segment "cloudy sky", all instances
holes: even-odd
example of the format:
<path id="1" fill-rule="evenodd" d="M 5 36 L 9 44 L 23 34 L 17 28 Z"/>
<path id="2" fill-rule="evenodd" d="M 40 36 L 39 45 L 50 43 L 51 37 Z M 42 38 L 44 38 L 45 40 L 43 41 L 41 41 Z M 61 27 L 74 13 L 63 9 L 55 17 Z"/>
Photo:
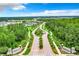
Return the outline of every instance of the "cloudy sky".
<path id="1" fill-rule="evenodd" d="M 79 4 L 77 3 L 73 4 L 75 3 L 62 3 L 64 4 L 58 3 L 26 3 L 22 4 L 16 3 L 11 3 L 7 4 L 9 3 L 4 4 L 0 3 L 0 17 L 14 17 L 27 16 L 79 16 Z"/>

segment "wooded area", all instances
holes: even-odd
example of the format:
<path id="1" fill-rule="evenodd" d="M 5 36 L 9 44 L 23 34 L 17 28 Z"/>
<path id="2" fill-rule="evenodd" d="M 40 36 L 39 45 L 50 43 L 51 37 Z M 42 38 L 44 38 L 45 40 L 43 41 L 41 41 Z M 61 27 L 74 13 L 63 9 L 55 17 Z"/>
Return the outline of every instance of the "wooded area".
<path id="1" fill-rule="evenodd" d="M 2 27 L 0 27 L 0 53 L 6 53 L 8 49 L 8 48 L 12 48 L 12 49 L 19 46 L 21 43 L 22 47 L 25 46 L 25 45 L 28 40 L 28 28 L 27 27 L 23 27 L 25 26 L 21 24 L 13 24 L 15 25 L 10 25 Z"/>
<path id="2" fill-rule="evenodd" d="M 76 51 L 79 51 L 79 18 L 64 18 L 60 19 L 55 19 L 49 20 L 51 19 L 47 20 L 44 20 L 48 23 L 46 23 L 46 27 L 50 32 L 51 30 L 53 34 L 57 37 L 57 42 L 58 40 L 60 44 L 64 44 L 64 46 L 71 48 L 71 47 L 75 47 Z"/>

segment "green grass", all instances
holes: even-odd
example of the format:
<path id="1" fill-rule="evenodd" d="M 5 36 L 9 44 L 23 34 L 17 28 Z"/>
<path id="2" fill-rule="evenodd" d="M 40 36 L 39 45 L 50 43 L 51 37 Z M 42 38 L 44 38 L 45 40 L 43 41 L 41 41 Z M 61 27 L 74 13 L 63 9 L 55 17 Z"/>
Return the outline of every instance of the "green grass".
<path id="1" fill-rule="evenodd" d="M 48 40 L 52 49 L 52 50 L 55 54 L 59 54 L 58 53 L 56 49 L 53 44 L 53 40 L 51 39 L 49 33 L 48 35 Z"/>
<path id="2" fill-rule="evenodd" d="M 34 36 L 33 38 L 32 32 L 35 28 L 39 26 L 39 23 L 38 25 L 34 25 L 30 27 L 30 34 L 31 32 L 30 36 L 31 38 L 29 40 L 29 44 L 27 49 L 23 55 L 28 55 L 30 52 L 32 47 Z"/>
<path id="3" fill-rule="evenodd" d="M 29 44 L 27 49 L 23 55 L 28 55 L 31 50 L 32 45 L 33 41 L 33 39 L 34 39 L 32 34 L 31 33 L 31 38 L 29 40 Z"/>
<path id="4" fill-rule="evenodd" d="M 40 35 L 41 37 L 43 33 L 41 29 L 39 28 L 38 28 L 35 33 L 36 35 L 40 37 Z"/>
<path id="5" fill-rule="evenodd" d="M 39 39 L 39 48 L 42 49 L 43 47 L 43 41 L 41 36 Z"/>

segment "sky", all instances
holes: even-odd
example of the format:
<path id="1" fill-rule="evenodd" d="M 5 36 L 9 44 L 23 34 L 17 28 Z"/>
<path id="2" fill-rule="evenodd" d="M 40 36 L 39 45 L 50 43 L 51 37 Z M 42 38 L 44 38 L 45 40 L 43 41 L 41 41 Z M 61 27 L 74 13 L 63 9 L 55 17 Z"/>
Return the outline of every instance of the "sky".
<path id="1" fill-rule="evenodd" d="M 0 3 L 0 17 L 19 17 L 32 16 L 79 16 L 79 3 L 23 3 L 25 4 L 21 3 L 7 3 L 3 4 L 5 3 Z"/>

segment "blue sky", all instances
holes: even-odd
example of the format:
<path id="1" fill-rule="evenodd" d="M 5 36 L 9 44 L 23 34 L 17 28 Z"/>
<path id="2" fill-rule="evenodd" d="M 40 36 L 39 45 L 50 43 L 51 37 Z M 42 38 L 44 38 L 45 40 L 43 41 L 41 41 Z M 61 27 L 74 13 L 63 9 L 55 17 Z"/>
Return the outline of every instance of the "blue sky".
<path id="1" fill-rule="evenodd" d="M 79 16 L 79 3 L 28 3 L 24 4 L 26 3 L 22 4 L 18 4 L 20 3 L 14 4 L 16 3 L 10 4 L 12 3 L 8 4 L 0 4 L 0 17 L 16 17 L 20 16 L 18 17 L 23 16 Z"/>

